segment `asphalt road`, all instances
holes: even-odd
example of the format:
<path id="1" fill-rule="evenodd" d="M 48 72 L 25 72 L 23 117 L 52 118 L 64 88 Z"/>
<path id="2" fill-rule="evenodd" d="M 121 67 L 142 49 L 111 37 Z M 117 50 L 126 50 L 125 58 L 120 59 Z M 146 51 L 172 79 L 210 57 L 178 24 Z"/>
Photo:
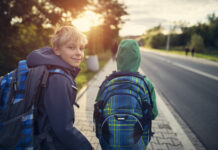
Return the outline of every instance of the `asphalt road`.
<path id="1" fill-rule="evenodd" d="M 154 84 L 157 89 L 168 101 L 190 128 L 204 146 L 209 150 L 218 150 L 218 67 L 208 65 L 194 62 L 189 60 L 178 58 L 158 55 L 153 53 L 149 52 L 142 51 L 141 69 L 145 72 L 147 76 Z"/>

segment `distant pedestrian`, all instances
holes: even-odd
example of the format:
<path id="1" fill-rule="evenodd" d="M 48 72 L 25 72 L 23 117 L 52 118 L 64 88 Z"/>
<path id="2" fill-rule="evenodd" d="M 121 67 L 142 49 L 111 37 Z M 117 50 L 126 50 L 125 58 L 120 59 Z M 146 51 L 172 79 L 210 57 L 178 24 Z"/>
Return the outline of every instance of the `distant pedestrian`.
<path id="1" fill-rule="evenodd" d="M 192 54 L 192 58 L 194 55 L 195 49 L 193 48 L 192 48 L 191 52 Z"/>
<path id="2" fill-rule="evenodd" d="M 155 92 L 154 88 L 150 80 L 146 77 L 138 72 L 141 60 L 141 56 L 138 44 L 136 40 L 123 40 L 120 44 L 118 49 L 117 56 L 117 72 L 114 72 L 106 78 L 100 87 L 96 99 L 95 109 L 94 113 L 94 117 L 96 128 L 96 134 L 100 142 L 102 150 L 145 150 L 150 140 L 153 133 L 151 129 L 151 120 L 155 119 L 158 114 L 156 103 L 156 99 Z"/>
<path id="3" fill-rule="evenodd" d="M 185 48 L 185 52 L 186 56 L 187 56 L 189 52 L 189 48 Z"/>
<path id="4" fill-rule="evenodd" d="M 112 55 L 113 58 L 113 61 L 117 60 L 116 59 L 116 55 L 118 48 L 118 41 L 116 40 L 115 39 L 112 45 L 112 48 L 111 49 L 113 57 Z"/>

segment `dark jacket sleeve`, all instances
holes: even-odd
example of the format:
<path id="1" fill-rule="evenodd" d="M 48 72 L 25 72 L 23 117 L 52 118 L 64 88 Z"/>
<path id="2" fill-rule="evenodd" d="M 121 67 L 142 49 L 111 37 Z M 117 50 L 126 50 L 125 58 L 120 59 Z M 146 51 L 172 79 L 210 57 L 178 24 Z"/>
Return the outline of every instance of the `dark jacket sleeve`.
<path id="1" fill-rule="evenodd" d="M 48 117 L 48 119 L 54 132 L 56 136 L 61 142 L 64 145 L 70 149 L 81 150 L 91 150 L 91 145 L 85 137 L 74 127 L 73 128 L 74 118 L 73 99 L 72 101 L 73 95 L 71 94 L 75 94 L 77 93 L 73 93 L 72 86 L 72 85 L 69 79 L 62 75 L 57 74 L 53 74 L 49 79 L 48 83 L 48 87 L 45 92 L 44 103 L 45 107 Z"/>

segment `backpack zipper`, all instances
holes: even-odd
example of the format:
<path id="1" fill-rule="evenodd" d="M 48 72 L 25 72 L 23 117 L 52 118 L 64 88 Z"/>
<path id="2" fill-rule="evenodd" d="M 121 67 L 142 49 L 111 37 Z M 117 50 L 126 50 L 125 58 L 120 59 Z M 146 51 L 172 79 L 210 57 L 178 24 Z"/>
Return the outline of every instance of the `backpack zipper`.
<path id="1" fill-rule="evenodd" d="M 131 114 L 125 113 L 121 114 L 123 113 L 119 114 L 116 114 L 116 115 L 127 115 L 131 116 L 136 119 L 136 120 L 139 124 L 142 130 L 144 130 L 141 123 L 140 122 L 138 118 Z M 108 115 L 110 116 L 106 117 L 101 126 L 101 130 L 102 128 L 105 123 L 109 118 L 114 116 L 115 114 L 114 114 L 112 115 Z"/>

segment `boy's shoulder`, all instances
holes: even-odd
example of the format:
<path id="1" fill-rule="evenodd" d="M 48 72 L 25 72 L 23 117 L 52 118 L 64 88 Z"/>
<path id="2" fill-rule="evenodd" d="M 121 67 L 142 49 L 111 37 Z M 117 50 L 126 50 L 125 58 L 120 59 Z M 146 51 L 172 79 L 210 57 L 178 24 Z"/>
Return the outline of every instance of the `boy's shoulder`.
<path id="1" fill-rule="evenodd" d="M 116 78 L 122 77 L 127 78 L 131 77 L 135 77 L 141 79 L 141 81 L 145 81 L 146 76 L 145 75 L 138 72 L 133 72 L 119 71 L 113 71 L 112 73 L 107 76 L 106 77 L 103 82 L 101 86 L 100 87 L 104 85 L 110 81 L 114 79 L 116 80 L 120 80 L 118 79 Z"/>
<path id="2" fill-rule="evenodd" d="M 154 88 L 153 84 L 149 78 L 145 77 L 144 79 L 147 84 L 149 88 L 150 89 Z"/>
<path id="3" fill-rule="evenodd" d="M 117 73 L 119 77 L 120 74 L 125 76 L 126 75 L 140 78 L 141 79 L 148 85 L 149 89 L 154 88 L 153 84 L 149 78 L 144 74 L 140 72 L 118 72 L 114 71 L 110 74 L 113 76 L 114 72 L 116 75 Z"/>

